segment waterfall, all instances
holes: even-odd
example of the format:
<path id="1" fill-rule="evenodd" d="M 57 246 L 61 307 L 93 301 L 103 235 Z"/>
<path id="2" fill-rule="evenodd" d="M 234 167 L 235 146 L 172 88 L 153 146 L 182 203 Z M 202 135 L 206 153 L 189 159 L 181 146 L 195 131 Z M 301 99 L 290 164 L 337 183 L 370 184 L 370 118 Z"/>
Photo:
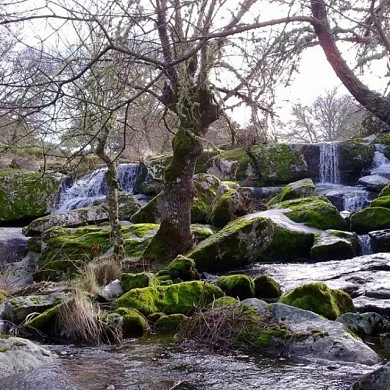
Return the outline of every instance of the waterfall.
<path id="1" fill-rule="evenodd" d="M 350 212 L 356 212 L 361 210 L 362 208 L 367 206 L 369 202 L 369 192 L 363 189 L 355 189 L 352 191 L 345 191 L 343 198 L 343 209 Z"/>
<path id="2" fill-rule="evenodd" d="M 371 244 L 371 239 L 369 235 L 367 234 L 363 235 L 358 235 L 358 239 L 361 251 L 361 255 L 368 255 L 373 253 L 373 252 Z"/>
<path id="3" fill-rule="evenodd" d="M 105 200 L 107 189 L 106 177 L 107 168 L 100 168 L 82 177 L 74 182 L 69 186 L 63 186 L 60 192 L 58 204 L 55 211 L 63 211 L 90 206 L 95 200 Z M 127 164 L 119 164 L 117 172 L 119 189 L 125 191 L 132 193 L 138 173 L 139 165 L 134 163 L 129 163 Z"/>
<path id="4" fill-rule="evenodd" d="M 387 178 L 390 179 L 390 160 L 384 155 L 383 151 L 384 150 L 378 146 L 380 145 L 375 145 L 376 149 L 373 159 L 372 164 L 370 171 L 371 174 L 377 174 Z"/>
<path id="5" fill-rule="evenodd" d="M 320 181 L 322 183 L 327 183 L 340 184 L 339 155 L 339 143 L 333 142 L 329 143 L 324 143 L 320 145 L 320 161 L 319 165 Z"/>

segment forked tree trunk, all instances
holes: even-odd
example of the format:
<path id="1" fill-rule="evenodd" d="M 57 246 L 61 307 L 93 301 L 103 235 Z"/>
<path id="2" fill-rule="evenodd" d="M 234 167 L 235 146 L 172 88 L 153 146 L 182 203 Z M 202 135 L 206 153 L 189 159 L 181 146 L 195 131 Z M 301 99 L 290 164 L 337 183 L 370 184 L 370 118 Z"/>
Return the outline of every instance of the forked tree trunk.
<path id="1" fill-rule="evenodd" d="M 372 91 L 359 80 L 344 60 L 337 47 L 329 25 L 326 7 L 324 0 L 311 0 L 311 8 L 313 16 L 319 21 L 313 24 L 317 36 L 320 44 L 329 62 L 340 80 L 356 100 L 370 112 L 386 123 L 390 125 L 390 100 Z"/>

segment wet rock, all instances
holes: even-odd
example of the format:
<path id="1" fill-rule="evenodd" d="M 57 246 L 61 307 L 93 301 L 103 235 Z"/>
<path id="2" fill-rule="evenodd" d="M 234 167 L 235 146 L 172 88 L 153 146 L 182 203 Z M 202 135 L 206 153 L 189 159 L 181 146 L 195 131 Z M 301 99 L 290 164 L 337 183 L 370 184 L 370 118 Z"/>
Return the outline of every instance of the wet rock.
<path id="1" fill-rule="evenodd" d="M 255 288 L 254 283 L 251 278 L 246 275 L 238 274 L 233 275 L 224 275 L 219 278 L 217 282 L 217 286 L 221 288 L 221 289 L 226 295 L 243 300 L 247 298 L 255 297 Z"/>
<path id="2" fill-rule="evenodd" d="M 353 390 L 384 390 L 389 388 L 390 378 L 390 363 L 387 364 L 366 375 L 358 381 L 353 384 L 351 388 Z"/>
<path id="3" fill-rule="evenodd" d="M 367 189 L 379 192 L 388 184 L 390 183 L 390 180 L 382 176 L 378 175 L 374 174 L 376 175 L 371 175 L 362 177 L 358 180 L 359 184 L 360 184 L 366 187 Z"/>
<path id="4" fill-rule="evenodd" d="M 385 229 L 381 230 L 373 231 L 369 232 L 369 235 L 371 239 L 371 244 L 373 252 L 377 253 L 378 252 L 390 252 L 390 229 Z"/>
<path id="5" fill-rule="evenodd" d="M 27 241 L 26 237 L 22 235 L 21 229 L 11 228 L 0 228 L 0 264 L 4 264 L 17 262 L 23 259 L 23 257 L 28 253 Z"/>
<path id="6" fill-rule="evenodd" d="M 118 279 L 116 279 L 107 285 L 99 292 L 99 296 L 103 298 L 108 301 L 110 301 L 117 298 L 123 294 L 124 290 L 121 283 Z"/>
<path id="7" fill-rule="evenodd" d="M 371 231 L 380 230 L 390 228 L 390 209 L 382 207 L 368 207 L 353 214 L 350 219 L 350 225 L 352 230 L 358 233 L 363 234 L 367 233 Z"/>
<path id="8" fill-rule="evenodd" d="M 318 195 L 316 188 L 312 180 L 306 178 L 301 180 L 291 183 L 284 187 L 279 194 L 268 202 L 269 205 L 273 205 L 282 201 L 300 198 L 304 198 Z"/>
<path id="9" fill-rule="evenodd" d="M 0 338 L 0 377 L 9 376 L 15 374 L 33 370 L 43 365 L 51 363 L 55 357 L 47 350 L 39 346 L 28 340 L 17 337 L 9 337 L 7 338 Z"/>
<path id="10" fill-rule="evenodd" d="M 390 299 L 383 299 L 373 298 L 365 296 L 359 296 L 353 300 L 356 310 L 361 313 L 370 312 L 374 312 L 379 314 L 385 317 L 390 317 Z"/>
<path id="11" fill-rule="evenodd" d="M 245 305 L 255 307 L 260 316 L 269 315 L 277 321 L 279 325 L 284 325 L 291 335 L 283 344 L 283 348 L 281 352 L 283 356 L 295 357 L 307 359 L 323 359 L 332 361 L 353 362 L 368 365 L 375 365 L 381 361 L 379 356 L 359 339 L 355 338 L 349 333 L 345 329 L 344 325 L 338 322 L 327 320 L 321 316 L 313 312 L 297 308 L 280 303 L 276 303 L 268 305 L 263 301 L 256 299 L 249 299 L 242 302 Z"/>
<path id="12" fill-rule="evenodd" d="M 362 314 L 356 313 L 345 313 L 335 320 L 340 322 L 346 326 L 354 333 L 359 336 L 367 336 L 376 335 L 383 330 L 384 320 L 382 316 L 377 313 L 373 312 L 367 312 Z"/>

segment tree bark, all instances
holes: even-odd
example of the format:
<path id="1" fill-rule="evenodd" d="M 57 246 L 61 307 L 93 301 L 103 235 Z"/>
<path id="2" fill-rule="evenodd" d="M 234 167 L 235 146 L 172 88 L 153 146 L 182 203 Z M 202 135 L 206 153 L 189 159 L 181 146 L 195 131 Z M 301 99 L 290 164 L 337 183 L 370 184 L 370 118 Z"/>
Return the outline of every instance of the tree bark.
<path id="1" fill-rule="evenodd" d="M 328 20 L 326 6 L 324 0 L 311 0 L 311 8 L 313 16 L 318 20 L 313 25 L 320 44 L 330 64 L 338 77 L 344 85 L 359 103 L 374 115 L 384 122 L 390 125 L 390 100 L 372 91 L 359 80 L 344 60 L 336 45 Z"/>
<path id="2" fill-rule="evenodd" d="M 195 191 L 193 179 L 197 158 L 201 155 L 203 148 L 200 138 L 205 135 L 210 124 L 219 118 L 219 108 L 214 102 L 212 92 L 206 88 L 194 86 L 180 107 L 176 107 L 175 112 L 179 115 L 180 121 L 179 130 L 172 140 L 173 157 L 165 172 L 164 190 L 160 205 L 160 211 L 163 218 L 159 229 L 142 255 L 143 260 L 154 261 L 161 263 L 166 263 L 177 256 L 190 250 L 193 245 L 193 237 L 191 231 L 191 206 Z"/>

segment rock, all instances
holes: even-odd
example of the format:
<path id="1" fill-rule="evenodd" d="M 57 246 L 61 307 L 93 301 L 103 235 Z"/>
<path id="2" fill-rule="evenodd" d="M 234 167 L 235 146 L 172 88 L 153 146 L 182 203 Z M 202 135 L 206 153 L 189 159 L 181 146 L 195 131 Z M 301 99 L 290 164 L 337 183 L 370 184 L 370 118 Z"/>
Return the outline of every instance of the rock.
<path id="1" fill-rule="evenodd" d="M 345 222 L 338 211 L 335 206 L 333 206 L 327 198 L 320 196 L 306 198 L 296 199 L 285 201 L 272 205 L 272 209 L 281 209 L 292 221 L 303 223 L 308 226 L 323 230 L 330 229 L 343 230 L 345 227 Z"/>
<path id="2" fill-rule="evenodd" d="M 55 199 L 60 183 L 61 177 L 57 175 L 45 174 L 37 172 L 17 170 L 8 170 L 0 172 L 0 221 L 14 221 L 20 219 L 33 218 L 40 217 L 49 212 Z"/>
<path id="3" fill-rule="evenodd" d="M 209 219 L 210 223 L 214 226 L 218 227 L 222 227 L 236 218 L 236 214 L 242 207 L 241 201 L 241 197 L 238 191 L 229 187 L 225 185 L 219 185 L 217 192 L 216 197 L 212 205 L 211 211 Z"/>
<path id="4" fill-rule="evenodd" d="M 25 325 L 26 325 L 25 330 L 27 332 L 32 329 L 41 331 L 47 334 L 51 333 L 55 334 L 55 328 L 56 320 L 59 310 L 60 304 L 50 308 L 28 320 Z"/>
<path id="5" fill-rule="evenodd" d="M 216 299 L 212 302 L 209 306 L 214 308 L 228 306 L 237 304 L 239 301 L 236 299 L 230 296 L 223 296 L 223 297 Z"/>
<path id="6" fill-rule="evenodd" d="M 375 297 L 360 296 L 353 299 L 356 310 L 360 313 L 373 312 L 388 318 L 390 315 L 390 297 L 385 298 L 387 299 L 382 299 Z"/>
<path id="7" fill-rule="evenodd" d="M 383 252 L 390 252 L 390 229 L 383 229 L 385 230 L 370 231 L 369 234 L 372 250 L 374 253 Z"/>
<path id="8" fill-rule="evenodd" d="M 158 332 L 171 333 L 175 333 L 181 325 L 182 323 L 188 319 L 188 317 L 183 314 L 172 314 L 168 315 L 165 315 L 161 317 L 156 321 L 154 326 L 154 330 Z"/>
<path id="9" fill-rule="evenodd" d="M 323 359 L 335 362 L 350 362 L 367 365 L 375 365 L 381 361 L 379 356 L 359 339 L 352 336 L 345 328 L 343 324 L 325 319 L 321 316 L 313 312 L 294 307 L 281 303 L 274 303 L 267 305 L 266 302 L 255 299 L 247 299 L 241 303 L 247 306 L 254 307 L 261 318 L 268 316 L 278 324 L 279 328 L 284 327 L 286 336 L 279 336 L 275 332 L 272 338 L 268 337 L 269 343 L 268 348 L 272 350 L 272 346 L 278 346 L 274 351 L 285 356 L 308 360 L 317 359 Z"/>
<path id="10" fill-rule="evenodd" d="M 135 193 L 140 193 L 148 195 L 155 195 L 159 193 L 163 188 L 163 179 L 164 171 L 166 167 L 169 163 L 173 156 L 162 156 L 149 159 L 142 161 L 140 165 L 139 172 L 136 182 L 134 190 Z"/>
<path id="11" fill-rule="evenodd" d="M 251 278 L 246 275 L 240 274 L 235 274 L 233 275 L 224 275 L 220 277 L 217 281 L 217 285 L 225 294 L 234 298 L 238 298 L 239 300 L 243 300 L 247 298 L 255 297 L 255 287 L 254 283 Z"/>
<path id="12" fill-rule="evenodd" d="M 359 336 L 372 336 L 382 332 L 384 325 L 384 320 L 382 316 L 377 313 L 371 312 L 367 312 L 362 314 L 356 313 L 345 313 L 335 320 L 340 322 L 346 326 L 355 334 Z"/>
<path id="13" fill-rule="evenodd" d="M 139 202 L 135 196 L 134 195 L 127 192 L 122 191 L 118 191 L 118 214 L 120 221 L 124 220 L 128 221 L 130 220 L 132 215 L 139 210 L 141 206 Z"/>
<path id="14" fill-rule="evenodd" d="M 149 328 L 147 321 L 143 315 L 137 310 L 131 308 L 120 307 L 115 312 L 123 317 L 122 328 L 122 332 L 124 337 L 130 337 L 141 336 L 147 332 Z"/>
<path id="15" fill-rule="evenodd" d="M 199 244 L 190 252 L 185 255 L 194 260 L 198 270 L 210 272 L 227 270 L 248 265 L 254 262 L 270 243 L 273 235 L 273 225 L 270 219 L 265 217 L 254 215 L 250 215 L 236 219 L 231 222 L 218 232 L 203 241 Z"/>
<path id="16" fill-rule="evenodd" d="M 39 171 L 40 167 L 38 163 L 28 158 L 17 157 L 13 159 L 12 160 L 10 164 L 10 168 L 23 170 L 32 171 Z"/>
<path id="17" fill-rule="evenodd" d="M 275 299 L 281 297 L 281 290 L 279 284 L 272 278 L 266 275 L 259 275 L 253 280 L 255 288 L 255 297 L 265 299 Z"/>
<path id="18" fill-rule="evenodd" d="M 307 283 L 292 290 L 287 293 L 280 298 L 280 302 L 285 304 L 303 309 L 312 311 L 323 316 L 328 319 L 334 320 L 344 313 L 356 311 L 355 310 L 352 299 L 347 293 L 337 289 L 331 289 L 323 283 L 319 282 Z"/>
<path id="19" fill-rule="evenodd" d="M 17 262 L 23 259 L 26 255 L 28 251 L 27 240 L 19 228 L 0 228 L 0 264 L 4 264 Z"/>
<path id="20" fill-rule="evenodd" d="M 378 196 L 379 197 L 389 196 L 390 194 L 390 183 L 388 184 L 386 184 L 381 191 Z"/>
<path id="21" fill-rule="evenodd" d="M 269 207 L 280 202 L 293 199 L 310 197 L 318 195 L 315 185 L 311 179 L 306 178 L 301 180 L 291 183 L 284 187 L 278 195 L 271 199 L 268 203 Z"/>
<path id="22" fill-rule="evenodd" d="M 62 300 L 58 294 L 52 294 L 50 295 L 37 295 L 23 296 L 13 297 L 5 302 L 3 314 L 4 319 L 12 322 L 17 325 L 23 322 L 29 314 L 36 312 L 41 313 L 50 308 L 58 304 Z"/>
<path id="23" fill-rule="evenodd" d="M 4 377 L 33 370 L 39 367 L 53 362 L 54 357 L 48 350 L 41 347 L 26 339 L 15 337 L 9 337 L 5 338 L 0 338 L 0 377 Z"/>
<path id="24" fill-rule="evenodd" d="M 388 389 L 390 381 L 390 363 L 388 363 L 377 369 L 371 373 L 367 374 L 362 378 L 356 382 L 351 386 L 351 390 L 381 390 Z"/>
<path id="25" fill-rule="evenodd" d="M 388 184 L 390 183 L 390 180 L 382 176 L 378 175 L 374 174 L 376 175 L 371 175 L 362 177 L 358 180 L 359 184 L 360 184 L 366 187 L 367 189 L 379 192 Z"/>
<path id="26" fill-rule="evenodd" d="M 351 229 L 356 232 L 360 234 L 364 234 L 370 232 L 370 231 L 381 230 L 390 228 L 390 209 L 382 207 L 368 207 L 355 213 L 351 216 L 350 223 Z"/>
<path id="27" fill-rule="evenodd" d="M 53 227 L 76 227 L 100 223 L 108 220 L 108 213 L 107 208 L 103 203 L 103 205 L 87 207 L 59 213 L 52 213 L 49 215 L 36 219 L 23 229 L 23 235 L 30 236 L 41 234 L 45 231 Z"/>
<path id="28" fill-rule="evenodd" d="M 317 261 L 323 261 L 354 258 L 357 254 L 359 245 L 357 235 L 354 233 L 335 230 L 326 230 L 317 236 L 311 249 L 310 254 L 311 259 Z"/>
<path id="29" fill-rule="evenodd" d="M 207 305 L 215 299 L 222 296 L 223 294 L 219 287 L 206 283 L 198 281 L 191 281 L 189 282 L 184 282 L 167 286 L 155 286 L 143 288 L 133 289 L 120 297 L 115 302 L 116 307 L 124 307 L 136 309 L 145 315 L 157 312 L 162 312 L 166 314 L 173 314 L 180 313 L 186 315 L 195 310 L 200 304 Z"/>
<path id="30" fill-rule="evenodd" d="M 100 291 L 98 295 L 103 298 L 107 301 L 111 301 L 111 300 L 115 299 L 124 294 L 124 290 L 121 283 L 118 279 L 117 279 L 111 282 L 107 285 L 103 287 Z"/>
<path id="31" fill-rule="evenodd" d="M 146 272 L 141 272 L 143 273 L 122 273 L 121 278 L 121 284 L 124 290 L 124 292 L 127 292 L 135 288 L 140 288 L 152 286 L 155 276 L 154 274 Z"/>
<path id="32" fill-rule="evenodd" d="M 160 203 L 162 200 L 162 193 L 161 192 L 144 205 L 140 208 L 132 215 L 130 219 L 132 223 L 138 224 L 143 223 L 161 223 Z"/>
<path id="33" fill-rule="evenodd" d="M 200 278 L 199 274 L 196 268 L 195 262 L 194 260 L 181 255 L 178 255 L 166 268 L 158 272 L 157 277 L 161 280 L 167 279 L 174 280 L 178 279 L 184 281 L 199 280 Z"/>
<path id="34" fill-rule="evenodd" d="M 370 206 L 371 207 L 379 207 L 390 208 L 390 195 L 384 195 L 386 196 L 381 196 L 371 201 Z"/>

